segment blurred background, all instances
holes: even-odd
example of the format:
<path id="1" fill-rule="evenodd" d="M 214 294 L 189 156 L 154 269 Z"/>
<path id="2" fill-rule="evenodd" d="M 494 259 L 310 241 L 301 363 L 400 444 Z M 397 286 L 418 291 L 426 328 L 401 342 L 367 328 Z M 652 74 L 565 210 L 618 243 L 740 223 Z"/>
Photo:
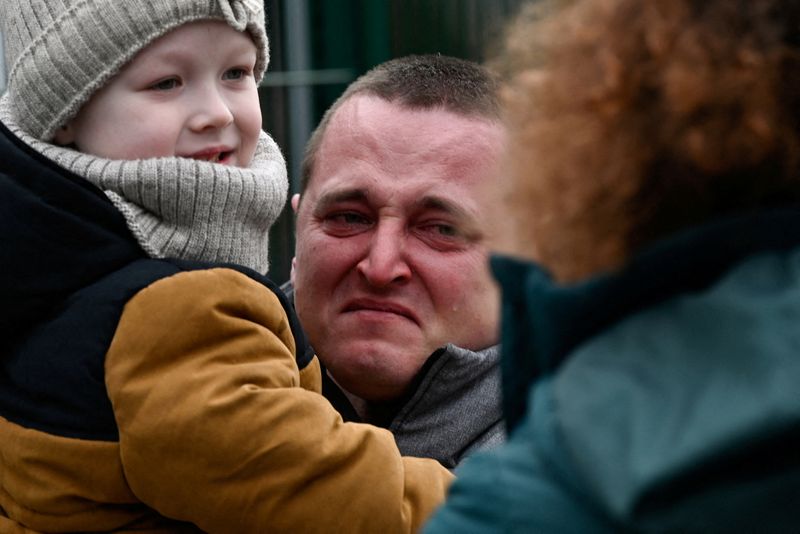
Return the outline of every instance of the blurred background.
<path id="1" fill-rule="evenodd" d="M 497 46 L 505 23 L 525 0 L 265 0 L 271 51 L 270 65 L 260 90 L 264 129 L 271 134 L 283 151 L 289 171 L 290 195 L 298 190 L 300 163 L 305 143 L 324 112 L 350 82 L 373 66 L 391 58 L 410 54 L 437 53 L 481 61 Z M 271 278 L 279 283 L 287 280 L 294 248 L 294 216 L 288 204 L 270 235 Z M 0 52 L 0 93 L 5 85 L 5 70 Z"/>

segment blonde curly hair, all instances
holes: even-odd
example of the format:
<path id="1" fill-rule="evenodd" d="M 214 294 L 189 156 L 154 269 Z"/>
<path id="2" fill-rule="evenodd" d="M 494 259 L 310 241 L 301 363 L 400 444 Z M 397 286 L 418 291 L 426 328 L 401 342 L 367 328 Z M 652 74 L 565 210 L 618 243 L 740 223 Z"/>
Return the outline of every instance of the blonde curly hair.
<path id="1" fill-rule="evenodd" d="M 637 250 L 660 237 L 716 217 L 794 203 L 800 201 L 800 2 L 787 0 L 574 0 L 538 2 L 523 11 L 509 30 L 503 51 L 492 64 L 504 80 L 502 93 L 510 135 L 508 207 L 513 224 L 506 249 L 533 257 L 549 269 L 558 280 L 570 282 L 621 266 Z"/>

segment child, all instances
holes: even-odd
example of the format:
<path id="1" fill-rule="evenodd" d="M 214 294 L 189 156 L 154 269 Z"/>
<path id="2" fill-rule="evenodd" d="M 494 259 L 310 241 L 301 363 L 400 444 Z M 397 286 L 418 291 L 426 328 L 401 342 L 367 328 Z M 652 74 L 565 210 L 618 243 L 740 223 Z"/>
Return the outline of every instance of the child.
<path id="1" fill-rule="evenodd" d="M 451 474 L 432 460 L 401 458 L 389 431 L 344 422 L 320 394 L 320 369 L 281 293 L 260 274 L 267 271 L 267 232 L 286 199 L 286 165 L 273 141 L 261 131 L 257 86 L 269 60 L 261 0 L 3 0 L 0 9 L 9 75 L 7 92 L 0 100 L 0 227 L 3 241 L 0 328 L 0 531 L 294 531 L 405 532 L 416 529 L 443 496 Z"/>

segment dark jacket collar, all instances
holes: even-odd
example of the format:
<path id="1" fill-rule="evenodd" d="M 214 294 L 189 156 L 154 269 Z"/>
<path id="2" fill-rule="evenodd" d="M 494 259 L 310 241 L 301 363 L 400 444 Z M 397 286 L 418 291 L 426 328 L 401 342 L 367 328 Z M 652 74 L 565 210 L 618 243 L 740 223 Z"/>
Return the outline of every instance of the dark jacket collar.
<path id="1" fill-rule="evenodd" d="M 0 230 L 2 234 L 3 252 L 0 257 L 0 338 L 5 343 L 49 312 L 76 290 L 134 260 L 145 256 L 126 226 L 122 216 L 101 191 L 80 177 L 63 169 L 22 142 L 0 122 Z"/>

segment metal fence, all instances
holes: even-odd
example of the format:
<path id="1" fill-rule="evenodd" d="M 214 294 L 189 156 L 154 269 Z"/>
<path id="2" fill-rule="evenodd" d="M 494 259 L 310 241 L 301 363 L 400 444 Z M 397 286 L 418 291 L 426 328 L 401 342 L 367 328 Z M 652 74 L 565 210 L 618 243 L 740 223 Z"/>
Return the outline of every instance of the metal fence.
<path id="1" fill-rule="evenodd" d="M 487 52 L 493 49 L 501 36 L 506 22 L 510 15 L 518 9 L 521 3 L 519 0 L 400 0 L 392 2 L 391 14 L 392 20 L 393 56 L 399 56 L 411 53 L 437 51 L 446 54 L 478 60 L 485 60 Z"/>

